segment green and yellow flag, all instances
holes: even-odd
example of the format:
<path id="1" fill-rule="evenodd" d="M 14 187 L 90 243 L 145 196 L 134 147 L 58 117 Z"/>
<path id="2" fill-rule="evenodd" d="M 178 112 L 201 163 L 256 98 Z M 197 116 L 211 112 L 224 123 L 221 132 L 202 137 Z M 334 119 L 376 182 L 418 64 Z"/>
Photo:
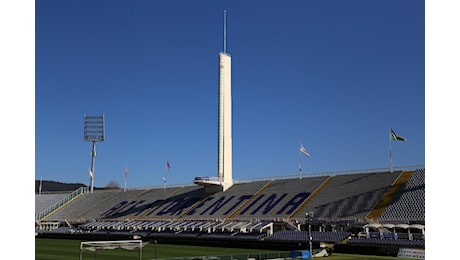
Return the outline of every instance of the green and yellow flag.
<path id="1" fill-rule="evenodd" d="M 390 136 L 390 140 L 405 141 L 407 140 L 404 137 L 398 136 L 392 128 L 391 127 Z"/>

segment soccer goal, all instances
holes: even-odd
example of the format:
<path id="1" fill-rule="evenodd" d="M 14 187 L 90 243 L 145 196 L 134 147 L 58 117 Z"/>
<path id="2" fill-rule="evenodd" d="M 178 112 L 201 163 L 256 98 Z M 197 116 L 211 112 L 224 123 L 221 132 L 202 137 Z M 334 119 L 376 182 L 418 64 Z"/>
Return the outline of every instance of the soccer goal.
<path id="1" fill-rule="evenodd" d="M 81 242 L 80 249 L 80 260 L 82 260 L 83 256 L 83 251 L 93 251 L 94 253 L 94 260 L 96 257 L 96 251 L 102 250 L 113 249 L 121 249 L 130 250 L 139 249 L 139 259 L 142 260 L 142 248 L 149 243 L 147 242 L 144 243 L 142 240 L 120 240 L 118 241 L 97 241 L 85 242 Z"/>

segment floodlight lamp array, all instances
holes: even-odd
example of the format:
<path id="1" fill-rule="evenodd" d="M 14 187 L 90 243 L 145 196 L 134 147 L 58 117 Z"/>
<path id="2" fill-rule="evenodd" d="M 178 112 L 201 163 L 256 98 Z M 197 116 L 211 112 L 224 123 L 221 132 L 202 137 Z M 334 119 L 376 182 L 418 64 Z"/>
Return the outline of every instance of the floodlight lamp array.
<path id="1" fill-rule="evenodd" d="M 105 138 L 104 123 L 104 115 L 98 116 L 90 116 L 85 114 L 84 119 L 84 139 L 85 141 L 98 142 L 103 142 Z"/>

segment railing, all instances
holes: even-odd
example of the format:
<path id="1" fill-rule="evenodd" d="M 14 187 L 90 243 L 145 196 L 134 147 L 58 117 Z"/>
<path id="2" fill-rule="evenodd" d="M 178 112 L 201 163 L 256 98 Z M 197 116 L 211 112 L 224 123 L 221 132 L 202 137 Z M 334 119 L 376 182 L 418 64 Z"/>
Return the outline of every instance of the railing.
<path id="1" fill-rule="evenodd" d="M 312 173 L 303 173 L 302 178 L 318 177 L 325 176 L 332 176 L 349 174 L 370 173 L 386 172 L 390 172 L 390 167 L 386 168 L 379 168 L 359 170 L 339 171 L 332 172 Z M 266 177 L 246 179 L 234 179 L 233 182 L 234 184 L 254 182 L 255 181 L 266 181 L 275 180 L 294 179 L 299 178 L 299 174 L 294 175 L 276 176 L 270 177 Z M 414 171 L 420 169 L 424 169 L 426 165 L 417 165 L 413 166 L 407 166 L 393 167 L 393 171 Z M 212 181 L 223 181 L 223 178 L 209 176 L 201 176 L 193 178 L 194 180 L 201 181 L 205 180 Z M 140 187 L 128 188 L 128 190 L 153 189 L 164 188 L 164 185 L 159 185 L 155 186 L 148 186 Z M 189 183 L 185 184 L 170 184 L 166 185 L 166 188 L 195 186 L 195 183 Z"/>
<path id="2" fill-rule="evenodd" d="M 194 180 L 197 181 L 215 181 L 220 182 L 218 181 L 223 181 L 223 178 L 222 177 L 218 177 L 202 176 L 198 176 L 200 177 L 195 177 Z"/>
<path id="3" fill-rule="evenodd" d="M 164 258 L 158 260 L 185 260 L 189 259 L 204 260 L 226 260 L 249 259 L 256 259 L 260 260 L 271 259 L 290 259 L 291 257 L 291 252 L 289 251 L 287 251 L 282 252 L 273 252 L 269 253 L 263 252 L 258 253 L 236 254 L 227 255 L 207 256 L 202 256 L 186 257 L 168 258 Z"/>
<path id="4" fill-rule="evenodd" d="M 88 187 L 80 187 L 80 188 L 76 190 L 51 206 L 45 210 L 35 215 L 35 221 L 39 221 L 43 219 L 58 209 L 62 206 L 81 194 L 85 193 L 88 191 Z"/>
<path id="5" fill-rule="evenodd" d="M 137 190 L 152 189 L 175 188 L 182 188 L 184 187 L 197 186 L 193 183 L 189 183 L 187 184 L 167 184 L 166 186 L 164 185 L 149 186 L 135 187 L 127 188 L 127 190 Z"/>
<path id="6" fill-rule="evenodd" d="M 316 177 L 327 176 L 331 176 L 351 174 L 369 173 L 390 172 L 390 168 L 376 168 L 374 169 L 353 170 L 345 171 L 328 172 L 316 173 L 305 173 L 301 176 L 304 178 Z M 279 176 L 267 177 L 258 178 L 244 179 L 239 179 L 233 180 L 233 184 L 241 183 L 245 183 L 257 181 L 280 180 L 290 179 L 294 179 L 299 178 L 298 174 L 294 175 Z M 417 165 L 415 166 L 409 166 L 393 167 L 393 171 L 414 171 L 418 169 L 422 169 L 426 166 L 422 165 Z"/>

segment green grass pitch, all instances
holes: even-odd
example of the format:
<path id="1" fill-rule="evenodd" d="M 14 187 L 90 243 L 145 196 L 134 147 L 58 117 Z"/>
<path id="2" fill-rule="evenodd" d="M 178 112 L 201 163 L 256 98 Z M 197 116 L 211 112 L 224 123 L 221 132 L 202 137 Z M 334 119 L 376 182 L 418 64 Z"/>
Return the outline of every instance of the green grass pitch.
<path id="1" fill-rule="evenodd" d="M 223 248 L 214 247 L 198 246 L 159 244 L 150 243 L 142 249 L 142 260 L 150 259 L 190 257 L 197 256 L 213 256 L 254 254 L 263 253 L 276 253 L 280 251 L 276 251 L 253 249 Z M 35 260 L 78 260 L 80 256 L 80 240 L 47 239 L 41 238 L 35 238 Z M 101 250 L 96 252 L 84 251 L 82 260 L 98 259 L 96 260 L 131 260 L 139 260 L 139 250 L 135 250 L 131 251 L 122 249 L 116 249 L 114 250 Z M 329 260 L 378 260 L 393 259 L 403 260 L 402 258 L 359 255 L 334 254 L 322 259 Z"/>

